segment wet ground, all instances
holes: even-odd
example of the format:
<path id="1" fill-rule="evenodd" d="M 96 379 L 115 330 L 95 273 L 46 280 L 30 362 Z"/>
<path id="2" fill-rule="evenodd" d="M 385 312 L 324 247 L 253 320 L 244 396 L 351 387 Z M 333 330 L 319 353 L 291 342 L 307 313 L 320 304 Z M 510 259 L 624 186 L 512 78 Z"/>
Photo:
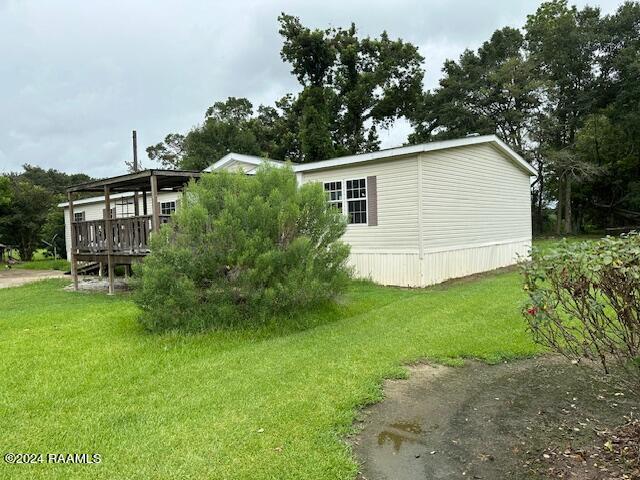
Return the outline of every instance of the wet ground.
<path id="1" fill-rule="evenodd" d="M 64 273 L 60 271 L 50 270 L 32 270 L 11 268 L 10 269 L 0 265 L 0 288 L 5 288 L 17 286 L 49 278 L 64 278 Z"/>
<path id="2" fill-rule="evenodd" d="M 603 439 L 598 435 L 609 427 L 625 423 L 624 415 L 637 414 L 640 403 L 632 393 L 612 386 L 591 370 L 572 365 L 564 359 L 548 357 L 493 365 L 468 362 L 462 368 L 422 365 L 411 367 L 410 379 L 386 382 L 384 390 L 385 400 L 365 410 L 360 419 L 362 430 L 352 441 L 355 454 L 361 465 L 360 478 L 369 480 L 438 479 L 499 479 L 544 478 L 553 470 L 568 478 L 618 478 L 603 472 L 598 455 L 581 457 L 573 454 L 584 446 L 602 445 Z M 570 459 L 575 456 L 577 460 L 558 466 L 556 457 L 548 453 L 556 451 Z"/>

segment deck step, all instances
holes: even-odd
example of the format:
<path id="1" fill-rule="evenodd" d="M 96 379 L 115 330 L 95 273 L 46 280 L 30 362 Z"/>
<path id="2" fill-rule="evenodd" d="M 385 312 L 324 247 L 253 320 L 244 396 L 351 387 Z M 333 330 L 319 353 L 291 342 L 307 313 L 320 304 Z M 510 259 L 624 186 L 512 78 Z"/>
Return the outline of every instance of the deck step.
<path id="1" fill-rule="evenodd" d="M 78 274 L 81 275 L 98 274 L 99 272 L 100 264 L 97 262 L 91 262 L 80 266 L 79 264 L 78 269 Z M 64 274 L 70 275 L 71 273 L 72 272 L 68 271 Z"/>

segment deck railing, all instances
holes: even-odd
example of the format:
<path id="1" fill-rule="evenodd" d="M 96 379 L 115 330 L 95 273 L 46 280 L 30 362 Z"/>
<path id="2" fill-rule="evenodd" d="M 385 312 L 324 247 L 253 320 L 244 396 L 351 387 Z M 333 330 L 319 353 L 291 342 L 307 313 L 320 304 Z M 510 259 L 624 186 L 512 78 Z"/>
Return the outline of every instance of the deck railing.
<path id="1" fill-rule="evenodd" d="M 149 239 L 152 226 L 152 215 L 110 219 L 112 246 L 111 253 L 122 254 L 145 254 L 149 252 Z M 72 234 L 75 238 L 76 253 L 106 253 L 108 245 L 106 223 L 105 219 L 71 222 Z M 167 215 L 160 215 L 160 224 L 168 223 L 171 217 Z"/>

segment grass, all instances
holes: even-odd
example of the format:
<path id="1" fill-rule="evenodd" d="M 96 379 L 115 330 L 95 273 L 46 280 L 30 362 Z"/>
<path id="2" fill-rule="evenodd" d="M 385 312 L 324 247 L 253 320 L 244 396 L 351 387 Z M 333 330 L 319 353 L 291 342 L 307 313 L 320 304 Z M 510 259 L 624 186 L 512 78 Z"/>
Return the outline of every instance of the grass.
<path id="1" fill-rule="evenodd" d="M 578 242 L 592 240 L 596 240 L 601 238 L 605 235 L 597 234 L 590 234 L 586 235 L 582 235 L 562 237 L 553 236 L 543 237 L 539 238 L 534 241 L 534 245 L 543 251 L 547 251 L 554 247 L 561 239 L 565 239 L 569 242 Z"/>
<path id="2" fill-rule="evenodd" d="M 149 335 L 136 324 L 136 308 L 127 296 L 110 297 L 100 294 L 75 294 L 61 289 L 65 281 L 52 280 L 0 291 L 0 352 L 0 449 L 4 452 L 100 453 L 103 459 L 100 465 L 8 465 L 0 461 L 0 478 L 73 478 L 126 479 L 131 478 L 352 479 L 358 470 L 344 441 L 359 407 L 381 399 L 381 380 L 404 375 L 403 364 L 420 359 L 457 363 L 470 356 L 493 362 L 506 358 L 530 356 L 539 351 L 527 335 L 519 310 L 524 297 L 517 272 L 502 272 L 422 290 L 387 288 L 355 282 L 338 305 L 324 307 L 279 326 L 270 326 L 257 331 L 222 331 L 199 335 Z"/>
<path id="3" fill-rule="evenodd" d="M 32 260 L 28 262 L 20 262 L 13 265 L 13 268 L 32 270 L 55 270 L 66 271 L 70 270 L 70 262 L 63 258 L 55 259 L 44 255 L 45 250 L 39 250 L 34 253 Z"/>

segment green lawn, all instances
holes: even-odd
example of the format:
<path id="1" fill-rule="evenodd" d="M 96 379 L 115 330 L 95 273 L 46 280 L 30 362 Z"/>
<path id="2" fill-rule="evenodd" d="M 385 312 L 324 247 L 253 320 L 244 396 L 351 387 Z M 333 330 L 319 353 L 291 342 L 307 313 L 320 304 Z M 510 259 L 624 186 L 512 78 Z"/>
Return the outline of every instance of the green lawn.
<path id="1" fill-rule="evenodd" d="M 70 263 L 64 258 L 59 258 L 56 260 L 50 257 L 46 257 L 44 254 L 44 250 L 39 250 L 34 253 L 32 260 L 28 262 L 24 262 L 16 263 L 13 268 L 33 270 L 58 270 L 65 271 L 70 270 Z"/>
<path id="2" fill-rule="evenodd" d="M 535 354 L 537 350 L 526 334 L 519 310 L 524 297 L 517 272 L 506 272 L 422 290 L 403 290 L 355 282 L 338 306 L 323 308 L 280 327 L 268 327 L 256 332 L 228 331 L 189 336 L 175 334 L 160 336 L 146 334 L 136 325 L 136 308 L 128 297 L 66 292 L 60 289 L 67 281 L 52 280 L 0 291 L 0 451 L 13 452 L 101 453 L 103 460 L 100 465 L 7 465 L 0 461 L 0 478 L 119 478 L 179 478 L 324 479 L 355 478 L 356 466 L 344 441 L 359 407 L 380 399 L 382 378 L 403 375 L 403 364 L 422 358 L 455 363 L 468 356 L 490 360 Z"/>

